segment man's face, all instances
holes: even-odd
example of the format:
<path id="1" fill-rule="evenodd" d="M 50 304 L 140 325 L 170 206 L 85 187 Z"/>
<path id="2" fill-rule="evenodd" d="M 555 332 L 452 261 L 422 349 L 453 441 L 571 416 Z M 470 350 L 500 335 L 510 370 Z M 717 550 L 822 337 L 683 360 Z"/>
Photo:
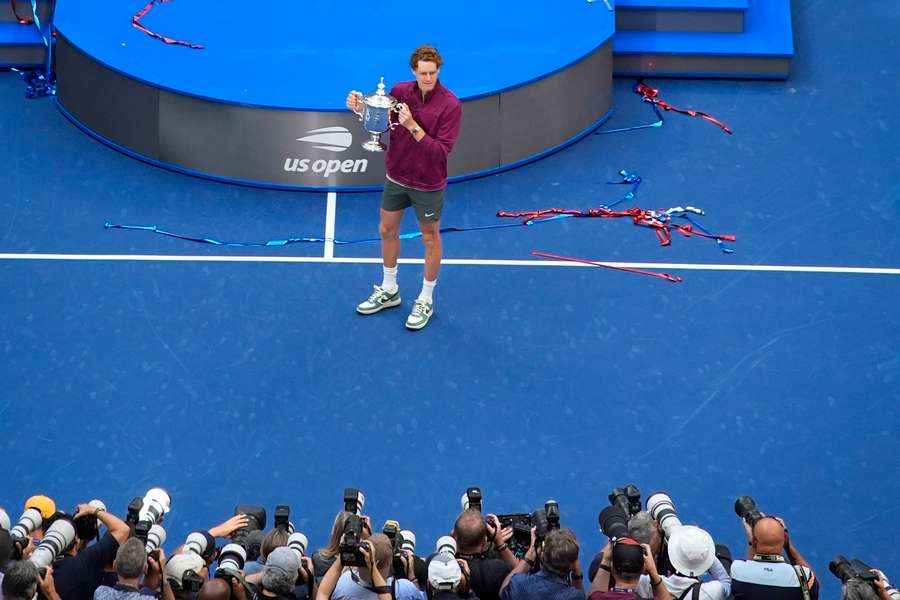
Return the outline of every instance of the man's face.
<path id="1" fill-rule="evenodd" d="M 433 90 L 438 79 L 440 69 L 435 62 L 427 61 L 418 61 L 416 68 L 411 70 L 414 76 L 415 76 L 418 86 L 424 94 Z"/>

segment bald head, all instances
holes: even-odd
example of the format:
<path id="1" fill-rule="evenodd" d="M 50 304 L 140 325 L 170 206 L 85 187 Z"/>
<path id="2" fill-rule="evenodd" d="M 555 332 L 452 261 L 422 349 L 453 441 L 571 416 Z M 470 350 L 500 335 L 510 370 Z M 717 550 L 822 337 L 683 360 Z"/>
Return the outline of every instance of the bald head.
<path id="1" fill-rule="evenodd" d="M 454 526 L 453 536 L 457 542 L 459 552 L 464 553 L 477 553 L 481 551 L 486 541 L 487 529 L 484 523 L 484 518 L 481 512 L 471 509 L 463 512 L 457 519 Z"/>
<path id="2" fill-rule="evenodd" d="M 755 525 L 753 529 L 753 544 L 756 552 L 766 554 L 780 554 L 784 548 L 785 538 L 785 533 L 784 526 L 776 519 L 772 517 L 762 517 Z"/>
<path id="3" fill-rule="evenodd" d="M 197 600 L 229 600 L 231 596 L 231 589 L 229 584 L 225 579 L 215 578 L 204 582 L 197 596 Z"/>

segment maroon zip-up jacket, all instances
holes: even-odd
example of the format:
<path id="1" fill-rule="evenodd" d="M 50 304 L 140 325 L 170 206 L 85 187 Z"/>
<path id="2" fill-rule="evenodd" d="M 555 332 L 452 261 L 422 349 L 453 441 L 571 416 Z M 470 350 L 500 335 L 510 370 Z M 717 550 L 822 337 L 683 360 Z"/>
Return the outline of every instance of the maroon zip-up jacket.
<path id="1" fill-rule="evenodd" d="M 388 178 L 398 184 L 424 191 L 436 191 L 445 188 L 447 183 L 447 159 L 458 137 L 461 119 L 461 101 L 438 81 L 433 90 L 426 95 L 424 100 L 415 80 L 396 84 L 389 94 L 408 106 L 414 119 L 426 135 L 418 143 L 406 128 L 398 126 L 391 131 L 389 148 L 386 159 L 386 169 Z"/>

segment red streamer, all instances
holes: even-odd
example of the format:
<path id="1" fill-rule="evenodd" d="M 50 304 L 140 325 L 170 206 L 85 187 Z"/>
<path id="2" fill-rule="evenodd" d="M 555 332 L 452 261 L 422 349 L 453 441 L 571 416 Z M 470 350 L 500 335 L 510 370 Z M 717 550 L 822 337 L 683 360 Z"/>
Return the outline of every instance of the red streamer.
<path id="1" fill-rule="evenodd" d="M 10 6 L 15 19 L 21 24 L 25 25 L 34 23 L 33 19 L 24 19 L 20 17 L 17 11 L 16 0 L 10 0 Z"/>
<path id="2" fill-rule="evenodd" d="M 708 114 L 704 112 L 690 109 L 682 109 L 669 104 L 659 97 L 659 90 L 651 87 L 642 82 L 639 82 L 634 88 L 635 92 L 642 96 L 643 101 L 650 102 L 666 111 L 673 111 L 693 117 L 700 117 L 714 124 L 722 129 L 726 134 L 733 134 L 732 130 L 726 125 Z"/>
<path id="3" fill-rule="evenodd" d="M 132 17 L 132 22 L 133 26 L 150 36 L 160 40 L 167 44 L 180 45 L 195 49 L 203 49 L 204 46 L 191 43 L 166 37 L 152 31 L 140 24 L 140 19 L 146 15 L 151 9 L 155 5 L 159 3 L 166 3 L 173 0 L 152 0 L 140 11 Z"/>
<path id="4" fill-rule="evenodd" d="M 662 272 L 658 272 L 612 265 L 585 259 L 556 255 L 538 251 L 531 251 L 532 255 L 558 260 L 583 264 L 615 270 L 627 272 L 660 278 L 673 283 L 680 283 L 684 280 L 681 277 L 675 276 Z"/>

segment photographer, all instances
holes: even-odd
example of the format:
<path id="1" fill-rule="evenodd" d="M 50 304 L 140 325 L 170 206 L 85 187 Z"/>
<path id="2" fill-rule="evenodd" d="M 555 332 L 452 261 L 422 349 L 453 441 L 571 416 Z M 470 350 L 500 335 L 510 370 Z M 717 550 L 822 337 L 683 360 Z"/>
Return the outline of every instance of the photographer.
<path id="1" fill-rule="evenodd" d="M 165 578 L 159 578 L 162 571 L 160 563 L 163 559 L 160 553 L 160 562 L 153 558 L 148 556 L 143 542 L 137 538 L 131 538 L 124 542 L 117 550 L 114 562 L 114 566 L 117 576 L 117 582 L 113 587 L 102 585 L 97 588 L 94 594 L 94 600 L 140 600 L 155 596 L 155 591 L 147 588 L 160 586 L 162 590 L 161 597 L 165 600 L 175 600 L 172 590 Z M 148 587 L 141 589 L 141 580 L 146 576 L 144 583 Z"/>
<path id="2" fill-rule="evenodd" d="M 193 600 L 196 593 L 190 590 L 190 580 L 201 585 L 208 579 L 208 570 L 202 556 L 193 553 L 175 554 L 165 564 L 165 576 L 171 587 L 176 600 Z"/>
<path id="3" fill-rule="evenodd" d="M 113 562 L 120 544 L 124 543 L 130 536 L 130 528 L 124 521 L 102 508 L 96 508 L 87 504 L 79 504 L 73 518 L 63 514 L 57 517 L 74 521 L 86 516 L 93 516 L 108 529 L 99 541 L 79 551 L 77 540 L 73 540 L 54 564 L 54 575 L 56 589 L 62 600 L 91 600 L 96 589 L 102 583 L 105 565 Z M 45 531 L 53 521 L 49 524 L 45 524 Z"/>
<path id="4" fill-rule="evenodd" d="M 465 560 L 470 570 L 469 587 L 482 600 L 499 600 L 501 586 L 511 570 L 518 562 L 515 556 L 506 544 L 512 535 L 512 528 L 501 529 L 499 519 L 494 515 L 488 515 L 488 519 L 495 525 L 492 532 L 486 527 L 484 516 L 477 510 L 469 509 L 462 512 L 455 521 L 452 536 L 457 541 L 457 558 Z M 501 558 L 489 557 L 489 532 L 493 534 L 494 550 L 499 551 Z"/>
<path id="5" fill-rule="evenodd" d="M 448 553 L 442 553 L 433 557 L 429 563 L 427 575 L 427 587 L 426 594 L 429 600 L 478 600 L 477 596 L 473 595 L 468 589 L 468 566 L 464 560 L 458 560 Z"/>
<path id="6" fill-rule="evenodd" d="M 762 515 L 752 526 L 745 520 L 741 520 L 749 542 L 748 560 L 735 560 L 731 567 L 732 589 L 735 600 L 818 600 L 819 585 L 813 570 L 791 541 L 783 521 L 774 517 Z M 782 554 L 786 549 L 792 564 L 786 563 Z"/>
<path id="7" fill-rule="evenodd" d="M 653 600 L 671 600 L 673 599 L 658 573 L 650 545 L 640 543 L 630 538 L 622 538 L 606 544 L 601 553 L 601 561 L 596 575 L 591 584 L 588 600 L 645 600 L 651 596 L 641 594 L 639 585 L 642 573 L 648 573 Z M 615 586 L 610 586 L 611 576 L 615 581 Z"/>
<path id="8" fill-rule="evenodd" d="M 351 567 L 343 572 L 342 553 L 338 553 L 337 558 L 323 577 L 316 595 L 316 600 L 425 600 L 425 594 L 416 587 L 411 581 L 403 579 L 397 580 L 390 576 L 393 564 L 393 553 L 389 538 L 383 534 L 377 534 L 360 543 L 359 552 L 365 566 Z"/>
<path id="9" fill-rule="evenodd" d="M 542 600 L 546 598 L 557 600 L 584 600 L 583 579 L 579 558 L 579 546 L 573 533 L 568 529 L 555 529 L 550 531 L 542 543 L 541 568 L 537 573 L 528 573 L 534 567 L 537 559 L 537 551 L 535 547 L 536 529 L 532 528 L 531 544 L 524 557 L 510 573 L 501 587 L 501 600 Z"/>
<path id="10" fill-rule="evenodd" d="M 0 598 L 7 600 L 32 600 L 40 590 L 42 595 L 50 600 L 60 600 L 55 588 L 52 567 L 48 566 L 43 577 L 37 566 L 27 560 L 7 562 L 5 574 L 0 585 Z"/>
<path id="11" fill-rule="evenodd" d="M 731 578 L 716 554 L 716 546 L 709 533 L 695 526 L 682 526 L 674 529 L 667 543 L 667 561 L 674 571 L 673 575 L 663 576 L 664 585 L 674 598 L 684 598 L 688 600 L 725 600 L 729 597 L 731 589 Z M 651 595 L 651 586 L 649 577 L 645 575 L 641 577 L 640 589 L 644 596 Z M 712 580 L 701 582 L 699 577 L 708 572 Z"/>
<path id="12" fill-rule="evenodd" d="M 641 511 L 633 515 L 627 522 L 628 536 L 642 544 L 646 544 L 650 547 L 652 556 L 656 557 L 659 555 L 662 542 L 662 537 L 658 525 L 649 512 Z M 596 554 L 590 563 L 588 574 L 589 580 L 593 581 L 595 578 L 602 559 L 602 551 Z M 648 591 L 647 596 L 651 595 Z"/>

